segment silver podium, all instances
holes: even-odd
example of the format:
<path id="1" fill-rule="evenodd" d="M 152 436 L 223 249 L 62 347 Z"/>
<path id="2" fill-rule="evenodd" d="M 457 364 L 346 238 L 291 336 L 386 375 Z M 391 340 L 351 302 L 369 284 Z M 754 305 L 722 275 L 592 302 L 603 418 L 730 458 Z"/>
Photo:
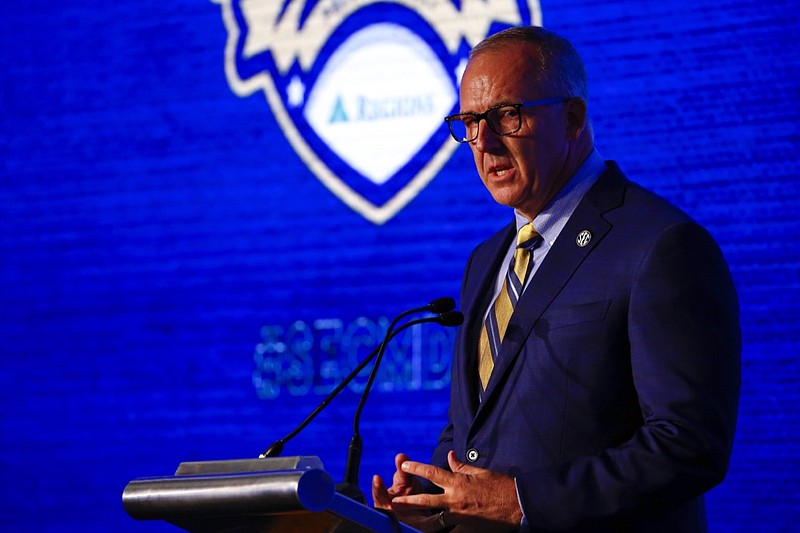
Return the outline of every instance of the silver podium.
<path id="1" fill-rule="evenodd" d="M 218 533 L 319 532 L 334 533 L 393 532 L 414 533 L 418 531 L 399 522 L 394 518 L 336 492 L 334 482 L 316 456 L 181 463 L 173 476 L 135 479 L 128 483 L 122 495 L 123 504 L 128 514 L 137 520 L 163 520 L 192 533 Z"/>

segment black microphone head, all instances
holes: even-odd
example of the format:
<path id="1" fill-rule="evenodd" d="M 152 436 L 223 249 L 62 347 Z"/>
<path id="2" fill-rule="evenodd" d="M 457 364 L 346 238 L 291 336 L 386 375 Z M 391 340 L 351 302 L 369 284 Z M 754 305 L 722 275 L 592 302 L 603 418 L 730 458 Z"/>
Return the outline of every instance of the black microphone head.
<path id="1" fill-rule="evenodd" d="M 439 314 L 445 313 L 451 311 L 455 308 L 455 302 L 453 298 L 449 297 L 442 297 L 434 300 L 429 303 L 428 307 L 430 311 L 434 313 Z"/>
<path id="2" fill-rule="evenodd" d="M 464 320 L 464 316 L 462 312 L 456 311 L 446 311 L 448 312 L 441 313 L 438 317 L 438 321 L 441 325 L 449 327 L 461 325 Z"/>

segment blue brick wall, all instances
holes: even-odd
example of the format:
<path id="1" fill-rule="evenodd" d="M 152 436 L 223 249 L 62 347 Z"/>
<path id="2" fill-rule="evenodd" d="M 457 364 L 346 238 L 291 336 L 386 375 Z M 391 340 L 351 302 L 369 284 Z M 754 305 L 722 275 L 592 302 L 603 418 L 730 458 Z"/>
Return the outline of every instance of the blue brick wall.
<path id="1" fill-rule="evenodd" d="M 135 523 L 123 511 L 119 496 L 130 478 L 169 474 L 180 461 L 251 457 L 294 426 L 321 398 L 314 388 L 323 389 L 359 355 L 358 342 L 373 344 L 388 316 L 441 295 L 457 295 L 464 261 L 473 246 L 509 219 L 509 213 L 495 206 L 475 175 L 469 151 L 459 150 L 417 198 L 384 225 L 374 225 L 342 204 L 305 168 L 282 134 L 262 94 L 239 99 L 231 92 L 223 71 L 224 30 L 218 5 L 203 1 L 82 3 L 34 1 L 7 5 L 0 23 L 0 307 L 0 522 L 7 531 L 171 531 L 167 525 Z M 729 259 L 743 307 L 744 369 L 740 422 L 730 475 L 708 498 L 713 531 L 789 531 L 800 517 L 800 274 L 800 214 L 798 9 L 793 2 L 724 1 L 654 2 L 567 0 L 541 3 L 545 25 L 571 38 L 586 59 L 591 85 L 591 109 L 600 153 L 618 161 L 630 177 L 667 196 L 711 229 Z M 412 371 L 398 357 L 383 374 L 361 421 L 366 448 L 361 484 L 374 472 L 389 475 L 396 450 L 426 459 L 446 414 L 447 391 L 434 373 L 446 370 L 448 336 L 428 327 L 403 340 L 431 378 L 415 388 L 404 377 Z M 307 389 L 283 386 L 276 397 L 260 398 L 253 380 L 265 327 L 279 331 L 293 362 L 311 345 L 312 364 L 328 370 Z M 356 394 L 348 389 L 285 453 L 320 455 L 335 478 L 341 477 Z M 327 329 L 325 318 L 340 322 L 343 330 Z M 338 349 L 323 354 L 326 341 Z"/>

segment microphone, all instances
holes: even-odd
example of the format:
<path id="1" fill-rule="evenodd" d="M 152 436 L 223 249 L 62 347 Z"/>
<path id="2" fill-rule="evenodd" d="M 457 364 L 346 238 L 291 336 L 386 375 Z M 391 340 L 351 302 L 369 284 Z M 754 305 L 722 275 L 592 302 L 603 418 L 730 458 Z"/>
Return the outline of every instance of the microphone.
<path id="1" fill-rule="evenodd" d="M 366 501 L 359 487 L 359 472 L 363 443 L 359 429 L 360 418 L 389 342 L 394 335 L 393 328 L 397 321 L 404 315 L 400 315 L 390 324 L 385 337 L 379 348 L 378 355 L 360 400 L 354 417 L 353 428 L 353 433 L 348 450 L 348 454 L 344 478 L 341 484 L 337 484 L 336 491 L 358 501 Z M 446 327 L 459 326 L 463 321 L 464 317 L 462 313 L 452 310 L 455 304 L 452 298 L 440 298 L 431 302 L 428 307 L 436 310 L 437 316 L 413 320 L 403 325 L 398 331 L 412 325 L 428 322 L 436 322 Z"/>
<path id="2" fill-rule="evenodd" d="M 464 316 L 461 312 L 455 311 L 449 311 L 439 314 L 437 322 L 441 325 L 447 327 L 454 327 L 458 326 L 462 324 L 464 320 Z"/>
<path id="3" fill-rule="evenodd" d="M 258 458 L 278 457 L 283 450 L 286 443 L 300 433 L 369 363 L 383 348 L 389 341 L 402 331 L 414 325 L 427 322 L 438 322 L 446 326 L 452 326 L 460 324 L 463 320 L 463 314 L 451 310 L 456 306 L 454 300 L 448 296 L 432 300 L 428 305 L 403 312 L 392 321 L 381 344 L 359 363 L 349 375 L 344 378 L 328 395 L 296 428 L 286 435 L 272 443 L 265 451 L 260 454 Z M 398 321 L 406 316 L 421 312 L 428 312 L 437 313 L 437 316 L 411 321 L 394 330 L 394 326 Z M 461 316 L 461 320 L 455 323 L 455 315 Z M 449 323 L 444 323 L 445 319 Z"/>

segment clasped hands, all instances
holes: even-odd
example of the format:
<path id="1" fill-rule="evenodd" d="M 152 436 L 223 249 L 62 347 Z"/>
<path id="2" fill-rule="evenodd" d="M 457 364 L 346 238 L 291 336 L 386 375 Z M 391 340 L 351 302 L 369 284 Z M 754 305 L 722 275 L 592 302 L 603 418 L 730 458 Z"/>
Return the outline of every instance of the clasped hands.
<path id="1" fill-rule="evenodd" d="M 375 508 L 394 512 L 401 521 L 424 532 L 440 531 L 443 525 L 447 527 L 456 526 L 453 532 L 477 532 L 517 530 L 523 516 L 518 501 L 514 478 L 485 469 L 469 465 L 458 460 L 453 450 L 447 454 L 451 471 L 427 464 L 412 461 L 404 454 L 398 454 L 395 458 L 396 471 L 393 477 L 392 486 L 387 489 L 381 477 L 376 475 L 372 481 L 372 492 Z M 425 478 L 445 491 L 441 494 L 422 493 L 419 478 Z"/>

